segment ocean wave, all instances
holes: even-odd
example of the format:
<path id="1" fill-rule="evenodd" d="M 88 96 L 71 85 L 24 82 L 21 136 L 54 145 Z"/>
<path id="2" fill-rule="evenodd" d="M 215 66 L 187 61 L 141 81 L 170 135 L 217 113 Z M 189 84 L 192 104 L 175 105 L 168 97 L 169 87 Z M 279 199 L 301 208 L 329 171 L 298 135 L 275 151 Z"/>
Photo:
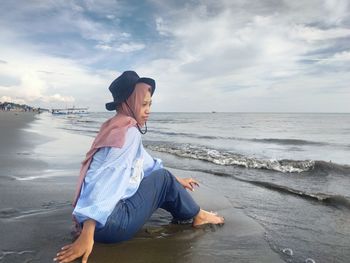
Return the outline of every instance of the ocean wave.
<path id="1" fill-rule="evenodd" d="M 313 169 L 315 173 L 327 173 L 325 174 L 334 173 L 348 175 L 350 175 L 350 166 L 348 165 L 343 165 L 331 162 L 321 161 L 316 161 Z"/>
<path id="2" fill-rule="evenodd" d="M 322 202 L 328 204 L 340 207 L 345 207 L 349 209 L 350 209 L 350 200 L 344 196 L 338 195 L 334 195 L 322 193 L 312 193 L 296 189 L 294 189 L 290 187 L 277 184 L 269 182 L 257 181 L 252 181 L 246 180 L 253 184 L 259 186 L 280 192 L 295 195 L 303 198 Z"/>
<path id="3" fill-rule="evenodd" d="M 263 143 L 270 143 L 282 145 L 293 145 L 300 146 L 305 145 L 322 146 L 329 145 L 329 143 L 313 141 L 298 139 L 291 139 L 285 138 L 287 139 L 273 138 L 251 138 L 231 137 L 219 136 L 203 135 L 190 133 L 176 132 L 169 132 L 153 129 L 151 129 L 150 132 L 163 135 L 174 136 L 185 137 L 203 139 L 211 139 L 230 140 L 245 141 Z"/>
<path id="4" fill-rule="evenodd" d="M 298 196 L 302 198 L 321 202 L 326 204 L 335 206 L 340 207 L 344 207 L 350 209 L 350 201 L 347 197 L 340 195 L 334 195 L 322 193 L 311 193 L 285 186 L 276 184 L 275 183 L 259 181 L 253 181 L 245 180 L 245 181 L 255 185 L 263 187 L 268 189 L 273 190 L 287 194 L 290 194 Z"/>
<path id="5" fill-rule="evenodd" d="M 310 141 L 306 140 L 298 139 L 286 139 L 268 138 L 264 138 L 262 139 L 252 139 L 252 141 L 254 141 L 266 143 L 272 143 L 284 145 L 313 145 L 322 146 L 327 145 L 327 143 L 321 142 Z"/>
<path id="6" fill-rule="evenodd" d="M 325 204 L 334 206 L 339 207 L 344 207 L 350 209 L 350 199 L 347 197 L 341 195 L 321 193 L 312 193 L 283 185 L 265 181 L 251 180 L 242 178 L 228 173 L 209 170 L 201 169 L 190 170 L 195 171 L 207 173 L 219 176 L 229 177 L 239 181 L 252 184 L 261 187 L 271 190 L 280 192 L 286 194 L 295 195 L 302 198 L 321 202 Z"/>
<path id="7" fill-rule="evenodd" d="M 350 166 L 337 164 L 323 161 L 307 160 L 293 160 L 283 159 L 279 160 L 275 159 L 260 159 L 258 158 L 245 156 L 240 154 L 212 149 L 203 146 L 199 146 L 188 144 L 176 144 L 154 143 L 147 145 L 147 148 L 155 151 L 169 153 L 180 157 L 201 160 L 213 163 L 218 165 L 231 166 L 237 166 L 254 169 L 263 169 L 281 172 L 284 173 L 299 173 L 312 171 L 312 173 L 330 173 L 332 172 L 350 175 Z"/>
<path id="8" fill-rule="evenodd" d="M 174 132 L 169 132 L 157 130 L 152 129 L 150 132 L 158 134 L 166 135 L 171 136 L 189 137 L 192 138 L 209 139 L 225 139 L 225 137 L 215 136 L 210 136 L 194 134 L 190 133 Z"/>
<path id="9" fill-rule="evenodd" d="M 173 124 L 180 123 L 182 124 L 187 123 L 192 123 L 192 120 L 184 119 L 175 119 L 168 118 L 164 119 L 150 119 L 149 122 L 152 123 L 152 122 L 159 123 Z"/>
<path id="10" fill-rule="evenodd" d="M 84 120 L 78 120 L 80 119 L 76 120 L 76 122 L 85 123 L 98 123 L 100 122 L 94 120 L 90 120 L 84 119 L 86 120 L 82 119 Z"/>
<path id="11" fill-rule="evenodd" d="M 165 144 L 159 144 L 157 145 L 147 145 L 148 148 L 155 151 L 164 152 L 176 155 L 182 157 L 196 159 L 210 162 L 215 164 L 229 166 L 227 165 L 239 166 L 248 168 L 259 169 L 264 169 L 282 172 L 287 174 L 287 172 L 292 173 L 296 172 L 298 173 L 311 170 L 314 166 L 314 161 L 310 160 L 303 161 L 285 160 L 267 160 L 244 156 L 244 155 L 210 149 L 202 146 L 196 146 L 188 144 L 169 145 Z"/>

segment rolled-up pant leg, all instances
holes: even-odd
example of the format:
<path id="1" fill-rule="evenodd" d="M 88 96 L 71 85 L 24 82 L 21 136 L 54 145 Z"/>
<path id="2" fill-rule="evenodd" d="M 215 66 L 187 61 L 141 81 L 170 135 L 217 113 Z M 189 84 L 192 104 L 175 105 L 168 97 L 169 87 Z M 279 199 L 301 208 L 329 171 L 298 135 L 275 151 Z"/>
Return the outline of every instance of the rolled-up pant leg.
<path id="1" fill-rule="evenodd" d="M 169 171 L 165 169 L 160 169 L 153 172 L 142 180 L 136 193 L 131 197 L 118 203 L 112 213 L 109 217 L 104 228 L 95 231 L 95 240 L 99 242 L 114 243 L 132 238 L 151 216 L 156 209 L 162 208 L 170 212 L 175 219 L 184 220 L 190 219 L 197 215 L 200 209 L 191 196 Z"/>

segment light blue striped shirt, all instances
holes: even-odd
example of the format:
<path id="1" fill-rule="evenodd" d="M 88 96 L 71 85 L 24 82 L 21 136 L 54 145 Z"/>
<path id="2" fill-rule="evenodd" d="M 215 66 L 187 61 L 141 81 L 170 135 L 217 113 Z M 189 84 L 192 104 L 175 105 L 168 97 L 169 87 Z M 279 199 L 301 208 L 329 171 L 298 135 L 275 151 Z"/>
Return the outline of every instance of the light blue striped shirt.
<path id="1" fill-rule="evenodd" d="M 142 144 L 141 135 L 136 127 L 130 127 L 127 132 L 123 148 L 107 147 L 100 148 L 94 155 L 88 170 L 82 186 L 80 195 L 74 210 L 73 214 L 79 223 L 81 223 L 88 219 L 94 219 L 96 222 L 96 228 L 100 228 L 104 226 L 108 217 L 112 212 L 115 206 L 119 201 L 130 197 L 136 192 L 143 177 L 147 176 L 152 172 L 163 167 L 162 160 L 153 158 L 147 153 Z"/>

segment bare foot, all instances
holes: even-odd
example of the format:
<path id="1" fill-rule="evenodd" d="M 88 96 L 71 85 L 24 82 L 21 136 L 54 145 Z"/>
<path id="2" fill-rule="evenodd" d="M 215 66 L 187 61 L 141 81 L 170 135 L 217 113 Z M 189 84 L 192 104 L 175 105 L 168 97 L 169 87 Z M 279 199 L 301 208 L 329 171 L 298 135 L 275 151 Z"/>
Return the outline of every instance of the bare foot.
<path id="1" fill-rule="evenodd" d="M 210 224 L 224 224 L 224 218 L 220 216 L 217 215 L 217 213 L 211 212 L 206 211 L 201 209 L 199 213 L 194 217 L 193 222 L 193 227 L 200 227 L 201 225 Z"/>

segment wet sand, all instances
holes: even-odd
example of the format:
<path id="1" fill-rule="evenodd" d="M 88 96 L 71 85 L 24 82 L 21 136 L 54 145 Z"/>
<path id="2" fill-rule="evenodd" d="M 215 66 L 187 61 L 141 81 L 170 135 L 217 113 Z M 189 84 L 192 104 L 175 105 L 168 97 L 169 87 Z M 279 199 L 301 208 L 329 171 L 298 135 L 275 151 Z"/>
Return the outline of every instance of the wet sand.
<path id="1" fill-rule="evenodd" d="M 36 116 L 23 113 L 16 115 L 0 112 L 0 140 L 1 144 L 0 159 L 0 262 L 50 262 L 60 247 L 71 242 L 71 204 L 81 160 L 91 144 L 92 138 L 59 130 L 48 123 L 51 117 Z M 203 183 L 193 194 L 196 201 L 205 209 L 216 211 L 225 216 L 226 224 L 221 227 L 208 227 L 201 229 L 193 229 L 190 224 L 179 225 L 170 223 L 171 219 L 168 213 L 159 209 L 134 239 L 118 244 L 108 245 L 96 243 L 88 262 L 279 262 L 283 262 L 277 254 L 273 252 L 264 238 L 264 229 L 252 219 L 246 216 L 240 209 L 234 208 L 228 200 Z M 178 176 L 200 178 L 200 173 L 186 172 L 174 169 L 168 169 Z"/>

